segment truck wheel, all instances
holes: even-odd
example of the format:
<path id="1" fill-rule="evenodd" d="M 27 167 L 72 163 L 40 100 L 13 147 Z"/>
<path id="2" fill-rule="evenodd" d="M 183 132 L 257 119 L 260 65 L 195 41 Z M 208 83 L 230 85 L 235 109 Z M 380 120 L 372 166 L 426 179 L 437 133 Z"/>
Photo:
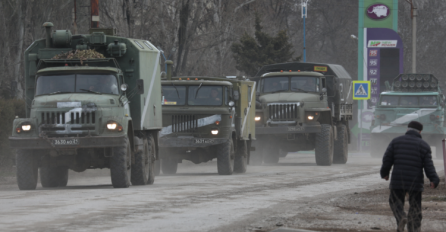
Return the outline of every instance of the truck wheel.
<path id="1" fill-rule="evenodd" d="M 178 161 L 175 159 L 162 159 L 160 163 L 161 163 L 161 167 L 163 174 L 170 175 L 176 174 L 178 166 Z"/>
<path id="2" fill-rule="evenodd" d="M 276 147 L 269 145 L 267 145 L 264 150 L 264 155 L 263 159 L 264 163 L 271 164 L 276 164 L 279 162 L 280 154 L 279 149 Z"/>
<path id="3" fill-rule="evenodd" d="M 153 159 L 154 155 L 155 148 L 154 150 L 154 141 L 152 136 L 150 135 L 148 139 L 143 141 L 145 142 L 144 147 L 144 151 L 140 151 L 135 154 L 135 161 L 131 168 L 131 181 L 132 185 L 143 185 L 152 184 L 154 181 L 154 163 Z"/>
<path id="4" fill-rule="evenodd" d="M 240 141 L 238 142 L 237 151 L 235 155 L 234 166 L 234 172 L 237 173 L 245 173 L 247 169 L 248 148 L 247 143 L 246 141 Z"/>
<path id="5" fill-rule="evenodd" d="M 112 184 L 114 188 L 125 188 L 129 187 L 130 183 L 129 173 L 130 169 L 130 155 L 131 151 L 129 142 L 128 138 L 125 138 L 125 142 L 119 146 L 113 148 L 113 155 L 110 159 L 110 168 L 111 178 Z"/>
<path id="6" fill-rule="evenodd" d="M 330 166 L 333 162 L 333 150 L 334 139 L 332 126 L 327 124 L 322 124 L 321 127 L 321 132 L 316 134 L 315 154 L 316 162 L 317 165 L 326 166 Z"/>
<path id="7" fill-rule="evenodd" d="M 232 175 L 233 171 L 234 163 L 234 147 L 232 139 L 229 139 L 228 141 L 222 144 L 218 145 L 217 146 L 217 164 L 218 174 L 221 175 Z"/>
<path id="8" fill-rule="evenodd" d="M 68 179 L 68 168 L 66 167 L 41 167 L 39 171 L 41 184 L 43 188 L 60 187 L 64 187 L 67 185 Z"/>
<path id="9" fill-rule="evenodd" d="M 346 126 L 344 125 L 340 125 L 337 129 L 337 136 L 338 140 L 334 143 L 334 152 L 333 163 L 338 164 L 344 164 L 347 162 L 348 158 L 348 131 Z"/>
<path id="10" fill-rule="evenodd" d="M 38 167 L 36 157 L 34 157 L 32 150 L 27 150 L 19 149 L 16 156 L 17 178 L 17 183 L 20 190 L 35 190 L 37 185 L 38 171 Z"/>

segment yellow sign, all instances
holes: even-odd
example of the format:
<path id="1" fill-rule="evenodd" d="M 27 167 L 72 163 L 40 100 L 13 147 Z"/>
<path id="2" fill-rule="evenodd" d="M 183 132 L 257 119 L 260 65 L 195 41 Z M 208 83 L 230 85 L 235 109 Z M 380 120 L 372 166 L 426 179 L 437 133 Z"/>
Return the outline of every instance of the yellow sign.
<path id="1" fill-rule="evenodd" d="M 178 102 L 173 102 L 165 101 L 164 104 L 167 105 L 176 105 L 177 103 Z"/>
<path id="2" fill-rule="evenodd" d="M 325 66 L 314 66 L 314 71 L 323 72 L 327 72 L 327 67 Z"/>

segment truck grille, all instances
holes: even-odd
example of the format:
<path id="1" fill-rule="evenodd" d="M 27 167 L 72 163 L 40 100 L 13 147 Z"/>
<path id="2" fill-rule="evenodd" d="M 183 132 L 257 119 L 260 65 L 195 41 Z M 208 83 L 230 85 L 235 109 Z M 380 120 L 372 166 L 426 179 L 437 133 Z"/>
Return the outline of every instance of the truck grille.
<path id="1" fill-rule="evenodd" d="M 41 123 L 44 124 L 95 124 L 96 117 L 95 112 L 42 112 L 41 115 Z"/>
<path id="2" fill-rule="evenodd" d="M 193 132 L 198 128 L 197 123 L 198 125 L 197 120 L 195 115 L 172 115 L 172 132 Z"/>
<path id="3" fill-rule="evenodd" d="M 277 103 L 270 103 L 269 105 L 268 103 L 269 117 L 270 119 L 275 120 L 290 119 L 294 119 L 298 117 L 298 112 L 297 107 L 298 109 L 298 104 L 294 103 L 285 104 Z"/>

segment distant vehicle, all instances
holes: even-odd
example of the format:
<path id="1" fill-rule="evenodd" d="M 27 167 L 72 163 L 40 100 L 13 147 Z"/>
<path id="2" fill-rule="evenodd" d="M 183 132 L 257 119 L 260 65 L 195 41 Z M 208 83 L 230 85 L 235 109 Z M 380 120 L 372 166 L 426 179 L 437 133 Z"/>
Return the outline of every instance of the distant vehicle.
<path id="1" fill-rule="evenodd" d="M 255 100 L 255 82 L 247 80 L 243 77 L 178 77 L 170 78 L 170 72 L 168 67 L 168 79 L 162 81 L 163 105 L 163 128 L 160 134 L 160 147 L 161 169 L 164 174 L 176 174 L 178 164 L 183 160 L 189 160 L 196 164 L 209 161 L 216 158 L 218 173 L 222 175 L 230 175 L 234 172 L 239 173 L 246 172 L 252 142 L 255 138 L 255 127 L 254 122 L 255 110 L 254 106 Z"/>
<path id="2" fill-rule="evenodd" d="M 152 184 L 154 180 L 154 162 L 157 158 L 158 142 L 158 133 L 162 126 L 159 51 L 148 41 L 115 36 L 107 29 L 92 29 L 94 33 L 83 35 L 71 35 L 70 30 L 51 30 L 53 23 L 44 23 L 47 31 L 46 39 L 35 40 L 25 52 L 25 77 L 27 118 L 15 118 L 12 135 L 9 139 L 11 147 L 18 149 L 16 161 L 17 169 L 17 183 L 21 190 L 36 189 L 38 175 L 43 187 L 58 187 L 67 185 L 69 169 L 79 172 L 96 168 L 110 168 L 111 180 L 114 188 L 129 188 L 130 182 L 134 185 Z"/>
<path id="3" fill-rule="evenodd" d="M 346 164 L 348 157 L 348 144 L 350 140 L 349 122 L 352 118 L 352 104 L 351 77 L 342 66 L 330 64 L 302 63 L 284 63 L 263 66 L 254 79 L 258 84 L 257 91 L 258 99 L 256 105 L 256 152 L 253 152 L 251 159 L 253 163 L 277 163 L 280 156 L 285 156 L 287 152 L 315 150 L 316 165 L 330 165 L 334 163 Z"/>
<path id="4" fill-rule="evenodd" d="M 394 79 L 390 91 L 382 92 L 374 113 L 374 118 L 371 125 L 371 157 L 383 157 L 385 150 L 392 139 L 402 135 L 406 132 L 408 123 L 413 120 L 420 121 L 423 125 L 422 138 L 432 146 L 436 148 L 436 155 L 439 159 L 443 157 L 442 148 L 442 140 L 445 136 L 446 132 L 445 122 L 445 97 L 441 89 L 438 85 L 438 80 L 433 74 L 401 74 Z"/>

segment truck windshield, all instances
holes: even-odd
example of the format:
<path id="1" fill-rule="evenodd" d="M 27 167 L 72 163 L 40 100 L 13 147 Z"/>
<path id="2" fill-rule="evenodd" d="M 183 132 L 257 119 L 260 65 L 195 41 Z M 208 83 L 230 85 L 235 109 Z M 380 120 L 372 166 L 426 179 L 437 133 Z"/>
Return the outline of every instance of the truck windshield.
<path id="1" fill-rule="evenodd" d="M 222 105 L 223 100 L 222 87 L 220 86 L 189 86 L 188 97 L 188 105 L 206 105 L 213 106 Z"/>
<path id="2" fill-rule="evenodd" d="M 162 93 L 164 97 L 164 100 L 163 105 L 185 105 L 186 101 L 186 86 L 162 86 Z"/>
<path id="3" fill-rule="evenodd" d="M 438 105 L 437 100 L 437 96 L 434 95 L 418 96 L 402 95 L 404 96 L 382 96 L 381 99 L 380 105 L 383 106 L 394 106 L 413 107 L 435 107 Z"/>
<path id="4" fill-rule="evenodd" d="M 116 95 L 119 94 L 117 78 L 111 74 L 68 74 L 66 75 L 45 75 L 37 77 L 36 90 L 36 95 L 52 94 L 65 93 L 91 93 L 112 94 Z"/>
<path id="5" fill-rule="evenodd" d="M 263 93 L 284 92 L 292 91 L 295 92 L 319 92 L 319 78 L 314 77 L 302 76 L 295 76 L 293 77 L 268 77 L 263 79 Z"/>

